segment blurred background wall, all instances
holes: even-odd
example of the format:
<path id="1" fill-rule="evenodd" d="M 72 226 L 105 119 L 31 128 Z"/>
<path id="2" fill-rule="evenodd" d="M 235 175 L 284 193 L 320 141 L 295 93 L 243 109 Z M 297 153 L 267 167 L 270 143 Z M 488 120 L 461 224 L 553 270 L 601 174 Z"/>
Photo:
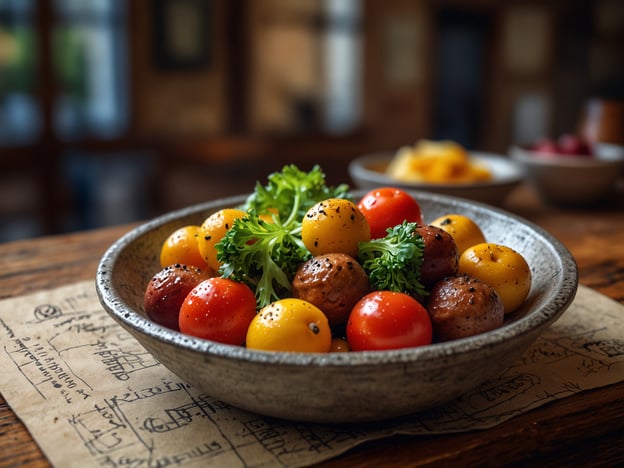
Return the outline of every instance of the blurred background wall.
<path id="1" fill-rule="evenodd" d="M 306 170 L 318 162 L 332 184 L 348 181 L 347 164 L 359 154 L 396 148 L 423 138 L 455 140 L 470 149 L 505 153 L 510 144 L 576 131 L 590 98 L 624 100 L 624 2 L 619 0 L 525 1 L 465 0 L 0 0 L 0 241 L 84 229 L 139 220 L 207 199 L 250 191 L 254 183 L 290 162 Z"/>

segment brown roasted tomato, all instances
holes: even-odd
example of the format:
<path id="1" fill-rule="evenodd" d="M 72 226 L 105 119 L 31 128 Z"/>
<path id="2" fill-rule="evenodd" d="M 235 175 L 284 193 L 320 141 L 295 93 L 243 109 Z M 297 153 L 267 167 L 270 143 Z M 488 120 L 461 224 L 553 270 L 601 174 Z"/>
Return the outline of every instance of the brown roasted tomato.
<path id="1" fill-rule="evenodd" d="M 458 275 L 445 278 L 437 282 L 431 290 L 427 305 L 427 310 L 431 319 L 435 341 L 448 341 L 463 338 L 492 330 L 502 326 L 504 319 L 504 308 L 501 300 L 493 287 L 477 279 L 467 275 Z"/>
<path id="2" fill-rule="evenodd" d="M 436 282 L 447 276 L 456 274 L 458 269 L 458 261 L 459 257 L 456 245 L 452 237 L 449 233 L 438 227 L 429 225 L 419 225 L 414 231 L 422 237 L 424 243 L 423 260 L 421 267 L 421 282 L 425 287 L 429 288 Z"/>
<path id="3" fill-rule="evenodd" d="M 338 253 L 331 253 L 317 256 L 301 264 L 294 277 L 292 284 L 293 297 L 308 301 L 323 311 L 332 326 L 345 323 L 353 307 L 370 289 L 369 281 L 366 273 L 359 263 L 352 257 L 346 254 Z"/>
<path id="4" fill-rule="evenodd" d="M 178 320 L 180 308 L 187 295 L 198 283 L 214 275 L 207 266 L 206 269 L 178 264 L 174 264 L 166 267 L 155 274 L 148 284 L 144 297 L 144 309 L 149 319 L 159 324 L 175 330 L 179 330 Z"/>

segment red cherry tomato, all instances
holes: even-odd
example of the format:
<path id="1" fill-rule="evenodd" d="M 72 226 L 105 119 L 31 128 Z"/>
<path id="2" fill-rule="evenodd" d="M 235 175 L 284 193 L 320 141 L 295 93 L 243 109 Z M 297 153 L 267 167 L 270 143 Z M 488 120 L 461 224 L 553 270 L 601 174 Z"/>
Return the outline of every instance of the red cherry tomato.
<path id="1" fill-rule="evenodd" d="M 252 290 L 246 285 L 232 280 L 219 277 L 213 277 L 199 283 L 186 297 L 180 308 L 179 323 L 179 328 L 182 333 L 227 344 L 240 345 L 244 343 L 248 328 L 256 313 L 256 299 Z"/>
<path id="2" fill-rule="evenodd" d="M 409 295 L 403 293 L 387 291 L 375 291 L 364 296 L 354 307 L 349 317 L 346 328 L 347 339 L 350 349 L 354 351 L 395 349 L 427 345 L 432 342 L 432 326 L 430 318 L 426 310 L 419 302 Z"/>
<path id="3" fill-rule="evenodd" d="M 408 193 L 400 189 L 392 187 L 384 187 L 371 190 L 360 199 L 358 207 L 365 217 L 370 225 L 371 235 L 372 239 L 385 237 L 387 229 L 402 223 L 403 221 L 414 222 L 422 224 L 423 220 L 420 206 L 416 200 Z"/>

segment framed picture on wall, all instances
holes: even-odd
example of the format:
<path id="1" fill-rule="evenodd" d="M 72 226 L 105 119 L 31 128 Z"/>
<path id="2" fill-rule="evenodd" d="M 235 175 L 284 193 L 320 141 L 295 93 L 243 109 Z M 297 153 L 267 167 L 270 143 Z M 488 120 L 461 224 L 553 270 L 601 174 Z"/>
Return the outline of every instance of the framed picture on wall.
<path id="1" fill-rule="evenodd" d="M 211 62 L 211 0 L 153 0 L 154 61 L 156 68 L 163 70 L 174 70 L 197 69 L 209 67 Z"/>

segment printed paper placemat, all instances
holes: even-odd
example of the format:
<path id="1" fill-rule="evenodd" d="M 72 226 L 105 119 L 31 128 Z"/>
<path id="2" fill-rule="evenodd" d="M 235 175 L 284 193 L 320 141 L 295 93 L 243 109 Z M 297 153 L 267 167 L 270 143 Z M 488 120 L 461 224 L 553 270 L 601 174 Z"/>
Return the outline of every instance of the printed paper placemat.
<path id="1" fill-rule="evenodd" d="M 404 418 L 372 424 L 352 425 L 323 425 L 280 421 L 239 410 L 194 389 L 157 362 L 141 345 L 110 318 L 99 303 L 92 280 L 0 302 L 0 370 L 3 376 L 0 391 L 53 465 L 66 467 L 137 466 L 274 466 L 293 467 L 313 464 L 336 456 L 365 441 L 401 434 L 415 435 L 457 432 L 488 428 L 556 399 L 624 380 L 624 306 L 582 285 L 571 307 L 509 370 L 450 404 Z"/>

